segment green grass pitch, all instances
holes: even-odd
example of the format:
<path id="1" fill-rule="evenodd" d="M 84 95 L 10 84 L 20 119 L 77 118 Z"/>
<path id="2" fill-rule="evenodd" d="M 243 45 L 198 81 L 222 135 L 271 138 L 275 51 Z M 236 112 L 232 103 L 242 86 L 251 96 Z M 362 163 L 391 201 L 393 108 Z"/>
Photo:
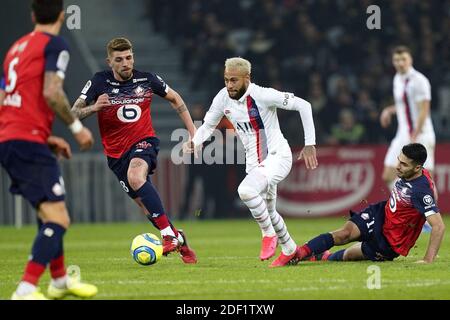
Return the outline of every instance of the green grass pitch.
<path id="1" fill-rule="evenodd" d="M 129 224 L 73 224 L 65 238 L 65 248 L 66 264 L 77 264 L 81 269 L 82 278 L 97 285 L 99 289 L 98 299 L 209 299 L 217 300 L 242 299 L 450 299 L 450 238 L 447 234 L 441 247 L 438 260 L 430 265 L 418 265 L 413 262 L 422 258 L 427 246 L 429 234 L 422 234 L 407 258 L 401 257 L 393 262 L 376 263 L 381 272 L 381 289 L 368 289 L 367 280 L 371 275 L 367 269 L 373 262 L 353 262 L 349 263 L 327 262 L 306 262 L 295 266 L 273 269 L 268 268 L 269 261 L 261 262 L 258 258 L 260 246 L 260 232 L 255 222 L 250 220 L 218 220 L 212 221 L 175 222 L 176 226 L 185 230 L 191 245 L 196 251 L 199 261 L 197 265 L 185 265 L 175 253 L 162 258 L 156 265 L 142 266 L 134 262 L 128 250 L 134 235 L 146 232 L 159 233 L 149 223 Z M 0 231 L 0 299 L 9 299 L 22 274 L 36 230 L 36 226 L 27 226 L 20 230 L 3 226 Z M 321 233 L 336 229 L 344 223 L 345 218 L 324 218 L 326 219 L 286 220 L 290 232 L 297 243 L 302 243 Z M 47 270 L 40 283 L 44 294 L 50 277 Z M 450 217 L 445 217 L 446 225 L 450 225 Z"/>

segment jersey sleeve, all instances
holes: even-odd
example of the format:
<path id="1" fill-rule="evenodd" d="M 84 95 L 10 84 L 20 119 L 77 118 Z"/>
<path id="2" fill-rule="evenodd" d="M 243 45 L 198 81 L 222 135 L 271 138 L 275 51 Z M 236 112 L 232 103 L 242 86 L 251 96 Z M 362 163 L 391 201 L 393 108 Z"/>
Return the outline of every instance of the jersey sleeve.
<path id="1" fill-rule="evenodd" d="M 435 201 L 433 192 L 431 188 L 424 188 L 414 192 L 412 196 L 412 203 L 415 208 L 422 214 L 427 217 L 436 213 L 440 211 Z"/>
<path id="2" fill-rule="evenodd" d="M 67 44 L 63 38 L 58 36 L 54 36 L 47 44 L 44 51 L 45 61 L 45 71 L 52 71 L 56 72 L 61 79 L 65 79 L 65 74 L 70 58 L 69 48 Z"/>
<path id="3" fill-rule="evenodd" d="M 223 109 L 223 90 L 217 94 L 204 118 L 204 123 L 199 127 L 194 136 L 192 140 L 195 146 L 197 146 L 201 144 L 209 138 L 212 134 L 214 130 L 224 116 Z"/>
<path id="4" fill-rule="evenodd" d="M 423 77 L 419 77 L 416 84 L 414 99 L 416 103 L 418 103 L 424 101 L 431 101 L 431 86 L 427 78 Z"/>
<path id="5" fill-rule="evenodd" d="M 259 94 L 259 98 L 269 107 L 286 109 L 287 110 L 294 110 L 295 98 L 294 100 L 295 94 L 287 92 L 282 92 L 272 88 L 262 88 Z"/>
<path id="6" fill-rule="evenodd" d="M 223 92 L 221 90 L 215 97 L 211 105 L 204 118 L 204 121 L 207 125 L 216 127 L 224 116 L 223 96 Z"/>
<path id="7" fill-rule="evenodd" d="M 87 82 L 83 88 L 79 97 L 80 98 L 84 100 L 85 100 L 86 104 L 89 105 L 97 100 L 98 96 L 102 94 L 100 87 L 102 84 L 102 78 L 98 72 L 97 74 L 95 74 L 93 78 L 87 81 Z"/>
<path id="8" fill-rule="evenodd" d="M 166 96 L 169 90 L 169 87 L 162 78 L 158 75 L 150 73 L 149 76 L 149 81 L 153 92 L 158 95 L 162 97 Z"/>

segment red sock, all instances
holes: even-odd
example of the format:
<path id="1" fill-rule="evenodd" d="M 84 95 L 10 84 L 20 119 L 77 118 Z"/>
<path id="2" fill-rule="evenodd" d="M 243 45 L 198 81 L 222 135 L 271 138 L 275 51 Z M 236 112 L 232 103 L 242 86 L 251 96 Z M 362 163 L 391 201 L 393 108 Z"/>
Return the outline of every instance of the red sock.
<path id="1" fill-rule="evenodd" d="M 22 281 L 28 282 L 36 286 L 41 276 L 44 272 L 45 270 L 45 266 L 30 260 L 27 264 L 25 270 L 24 274 L 22 278 Z"/>
<path id="2" fill-rule="evenodd" d="M 166 214 L 163 214 L 155 218 L 152 218 L 152 220 L 156 226 L 159 230 L 162 230 L 170 226 L 170 223 L 168 219 Z"/>
<path id="3" fill-rule="evenodd" d="M 66 275 L 66 272 L 64 264 L 64 255 L 62 255 L 50 261 L 50 269 L 51 277 L 54 279 L 62 277 Z"/>
<path id="4" fill-rule="evenodd" d="M 300 253 L 301 259 L 302 259 L 311 255 L 312 251 L 311 250 L 306 243 L 305 245 L 301 246 L 300 249 Z"/>

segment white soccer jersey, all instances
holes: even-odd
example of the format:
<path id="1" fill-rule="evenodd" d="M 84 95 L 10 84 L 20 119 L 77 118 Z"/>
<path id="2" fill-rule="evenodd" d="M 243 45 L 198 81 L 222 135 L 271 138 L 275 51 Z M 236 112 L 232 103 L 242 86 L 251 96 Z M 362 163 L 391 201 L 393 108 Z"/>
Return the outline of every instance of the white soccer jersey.
<path id="1" fill-rule="evenodd" d="M 393 88 L 398 126 L 396 135 L 392 141 L 386 155 L 384 162 L 385 166 L 395 168 L 398 162 L 397 158 L 400 153 L 403 146 L 411 142 L 410 138 L 415 128 L 420 111 L 419 103 L 425 100 L 431 101 L 431 87 L 427 78 L 421 73 L 412 68 L 405 74 L 396 74 L 393 81 Z M 427 151 L 428 155 L 424 167 L 429 170 L 434 171 L 434 165 L 435 134 L 430 115 L 428 115 L 422 128 L 421 132 L 417 137 L 416 142 L 423 144 Z"/>
<path id="2" fill-rule="evenodd" d="M 305 101 L 296 97 L 291 93 L 280 92 L 274 89 L 261 87 L 255 84 L 251 83 L 247 89 L 246 93 L 238 100 L 230 98 L 225 87 L 217 94 L 213 101 L 211 106 L 204 119 L 205 124 L 210 127 L 215 127 L 223 117 L 225 115 L 235 128 L 245 148 L 246 154 L 247 173 L 260 163 L 264 161 L 268 154 L 274 155 L 278 153 L 282 154 L 291 153 L 290 148 L 280 129 L 276 108 L 281 108 L 289 110 L 298 110 L 298 106 L 295 101 L 299 99 L 303 102 L 309 104 Z M 305 145 L 315 145 L 315 132 L 313 124 L 305 132 Z M 201 144 L 205 139 L 196 134 L 193 140 L 195 145 Z"/>
<path id="3" fill-rule="evenodd" d="M 431 101 L 431 87 L 429 81 L 424 75 L 413 68 L 412 68 L 405 74 L 401 74 L 397 73 L 394 77 L 393 84 L 393 91 L 395 102 L 396 112 L 398 123 L 398 129 L 397 134 L 405 135 L 409 136 L 414 131 L 420 111 L 419 107 L 419 103 L 425 100 Z M 434 130 L 430 115 L 428 115 L 422 128 L 422 135 L 434 135 Z"/>

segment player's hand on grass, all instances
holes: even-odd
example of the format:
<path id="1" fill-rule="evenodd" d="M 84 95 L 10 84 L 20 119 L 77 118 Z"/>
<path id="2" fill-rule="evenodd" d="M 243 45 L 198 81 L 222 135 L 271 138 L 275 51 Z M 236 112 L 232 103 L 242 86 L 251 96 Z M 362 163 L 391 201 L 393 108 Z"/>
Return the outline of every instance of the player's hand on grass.
<path id="1" fill-rule="evenodd" d="M 315 169 L 318 165 L 318 161 L 316 155 L 316 150 L 315 146 L 305 146 L 300 153 L 300 154 L 297 160 L 301 160 L 304 159 L 305 163 L 307 169 Z"/>
<path id="2" fill-rule="evenodd" d="M 97 98 L 97 100 L 95 104 L 95 110 L 96 112 L 100 111 L 106 107 L 111 105 L 108 94 L 105 93 L 101 95 Z"/>
<path id="3" fill-rule="evenodd" d="M 83 127 L 81 131 L 79 133 L 75 134 L 74 135 L 75 139 L 79 145 L 81 150 L 84 151 L 90 149 L 93 145 L 94 142 L 93 137 L 91 132 L 88 128 L 84 127 Z"/>
<path id="4" fill-rule="evenodd" d="M 71 148 L 69 144 L 63 139 L 59 137 L 55 136 L 49 136 L 48 140 L 47 138 L 47 143 L 50 148 L 52 151 L 57 157 L 59 159 L 63 158 L 70 159 L 72 155 Z"/>
<path id="5" fill-rule="evenodd" d="M 426 264 L 433 263 L 431 261 L 421 260 L 419 260 L 414 263 L 419 264 Z"/>

